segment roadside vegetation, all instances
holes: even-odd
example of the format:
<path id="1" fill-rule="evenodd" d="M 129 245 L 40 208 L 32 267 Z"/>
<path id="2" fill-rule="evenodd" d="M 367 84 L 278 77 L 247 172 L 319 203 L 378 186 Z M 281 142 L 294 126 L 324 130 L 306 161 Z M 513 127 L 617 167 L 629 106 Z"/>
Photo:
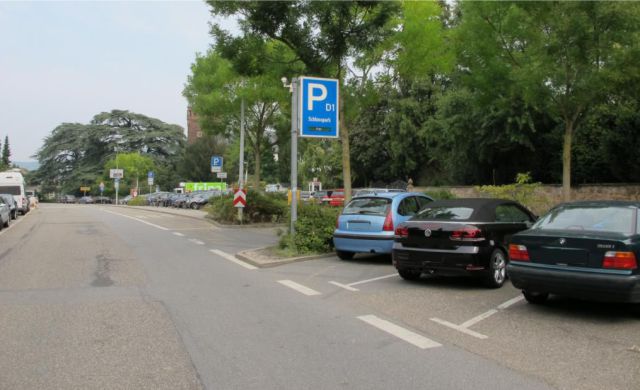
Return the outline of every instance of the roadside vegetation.
<path id="1" fill-rule="evenodd" d="M 111 196 L 114 189 L 107 170 L 125 165 L 121 194 L 136 186 L 146 189 L 144 171 L 155 171 L 155 185 L 169 191 L 183 181 L 214 181 L 207 162 L 213 154 L 224 156 L 228 183 L 238 183 L 239 172 L 248 172 L 248 184 L 255 194 L 248 197 L 247 222 L 282 222 L 286 216 L 273 199 L 258 194 L 264 183 L 288 183 L 290 168 L 290 93 L 281 80 L 305 75 L 340 79 L 340 139 L 300 139 L 298 180 L 302 186 L 316 178 L 327 188 L 365 187 L 411 179 L 416 186 L 474 185 L 488 196 L 513 197 L 537 211 L 543 207 L 534 183 L 562 183 L 566 198 L 570 183 L 640 183 L 640 161 L 634 156 L 640 145 L 637 133 L 640 108 L 640 74 L 636 71 L 640 48 L 640 3 L 628 2 L 261 2 L 207 2 L 215 19 L 235 19 L 240 30 L 231 32 L 213 21 L 210 32 L 212 44 L 207 52 L 196 55 L 182 91 L 205 136 L 187 147 L 183 128 L 141 114 L 118 110 L 96 114 L 89 124 L 63 123 L 56 127 L 36 155 L 41 165 L 33 176 L 33 184 L 41 184 L 43 192 L 78 193 L 81 186 L 90 186 L 95 196 L 100 182 L 106 183 L 105 195 Z M 246 167 L 238 167 L 241 102 L 246 105 Z M 235 223 L 235 209 L 225 200 L 214 201 L 215 219 Z M 443 200 L 452 196 L 445 192 L 430 195 Z"/>
<path id="2" fill-rule="evenodd" d="M 247 194 L 247 204 L 243 211 L 243 218 L 242 223 L 238 218 L 238 208 L 233 206 L 233 195 L 227 195 L 211 199 L 207 209 L 210 218 L 220 223 L 227 224 L 253 224 L 258 223 L 279 224 L 284 223 L 287 218 L 287 200 L 282 194 L 274 193 L 266 193 L 261 191 L 249 190 Z"/>

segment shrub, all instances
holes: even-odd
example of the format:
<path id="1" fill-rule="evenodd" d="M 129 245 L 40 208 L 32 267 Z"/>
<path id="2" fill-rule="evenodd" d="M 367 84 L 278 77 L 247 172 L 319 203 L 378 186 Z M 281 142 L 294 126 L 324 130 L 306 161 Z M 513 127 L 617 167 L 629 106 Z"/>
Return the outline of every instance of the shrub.
<path id="1" fill-rule="evenodd" d="M 484 186 L 476 187 L 476 190 L 482 194 L 496 198 L 514 200 L 524 205 L 534 212 L 539 214 L 547 208 L 548 200 L 542 195 L 536 193 L 541 186 L 541 183 L 531 183 L 531 178 L 530 173 L 518 173 L 516 177 L 515 183 L 506 185 L 496 186 Z"/>
<path id="2" fill-rule="evenodd" d="M 137 196 L 137 197 L 131 199 L 126 203 L 130 206 L 146 206 L 148 205 L 146 197 L 141 196 Z"/>
<path id="3" fill-rule="evenodd" d="M 249 189 L 247 196 L 247 204 L 243 211 L 243 223 L 281 223 L 285 221 L 287 212 L 287 200 L 281 194 L 273 193 L 266 193 Z M 213 219 L 222 223 L 235 224 L 239 223 L 237 209 L 233 205 L 233 194 L 210 199 L 208 208 L 209 214 Z"/>
<path id="4" fill-rule="evenodd" d="M 435 200 L 451 199 L 455 199 L 457 197 L 452 192 L 446 189 L 435 189 L 424 193 L 428 196 L 429 196 Z"/>
<path id="5" fill-rule="evenodd" d="M 301 204 L 298 209 L 298 217 L 296 223 L 296 234 L 293 240 L 290 234 L 282 235 L 280 242 L 280 248 L 289 250 L 297 254 L 325 253 L 332 250 L 332 239 L 337 217 L 342 209 L 337 207 L 325 207 L 313 204 Z"/>

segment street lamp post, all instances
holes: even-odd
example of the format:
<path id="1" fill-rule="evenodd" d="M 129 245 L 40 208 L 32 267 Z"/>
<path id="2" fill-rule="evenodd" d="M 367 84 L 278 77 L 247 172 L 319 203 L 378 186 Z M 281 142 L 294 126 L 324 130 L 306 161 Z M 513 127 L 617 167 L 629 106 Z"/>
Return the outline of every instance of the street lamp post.
<path id="1" fill-rule="evenodd" d="M 284 87 L 288 87 L 291 94 L 291 196 L 291 210 L 290 233 L 293 238 L 295 235 L 295 223 L 297 219 L 297 160 L 298 154 L 297 150 L 298 114 L 298 78 L 293 78 L 290 84 L 287 84 L 287 80 L 284 76 L 281 80 Z"/>

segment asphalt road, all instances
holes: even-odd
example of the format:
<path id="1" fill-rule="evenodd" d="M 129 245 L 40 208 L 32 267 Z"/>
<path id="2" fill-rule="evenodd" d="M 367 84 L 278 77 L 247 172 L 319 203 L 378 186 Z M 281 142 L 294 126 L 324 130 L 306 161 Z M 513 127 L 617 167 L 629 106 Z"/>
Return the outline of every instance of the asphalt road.
<path id="1" fill-rule="evenodd" d="M 359 258 L 346 262 L 334 258 L 296 263 L 268 269 L 257 269 L 232 257 L 238 251 L 276 243 L 275 229 L 223 229 L 200 220 L 130 208 L 89 205 L 43 205 L 0 235 L 0 389 L 392 389 L 552 389 L 640 389 L 640 321 L 627 314 L 624 308 L 556 300 L 543 309 L 525 304 L 511 286 L 492 291 L 465 280 L 428 280 L 410 284 L 399 279 L 386 258 Z"/>

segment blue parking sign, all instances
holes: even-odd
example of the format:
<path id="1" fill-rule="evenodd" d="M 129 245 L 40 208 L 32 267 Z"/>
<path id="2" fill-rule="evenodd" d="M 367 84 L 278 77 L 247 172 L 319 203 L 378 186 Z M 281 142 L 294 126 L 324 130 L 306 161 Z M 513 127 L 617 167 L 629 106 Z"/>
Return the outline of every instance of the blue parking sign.
<path id="1" fill-rule="evenodd" d="M 330 79 L 310 77 L 300 77 L 300 105 L 299 109 L 300 127 L 300 136 L 305 137 L 328 138 L 339 138 L 339 81 L 335 79 Z"/>
<path id="2" fill-rule="evenodd" d="M 212 156 L 211 159 L 211 172 L 220 172 L 222 171 L 223 163 L 223 157 L 221 156 Z"/>

